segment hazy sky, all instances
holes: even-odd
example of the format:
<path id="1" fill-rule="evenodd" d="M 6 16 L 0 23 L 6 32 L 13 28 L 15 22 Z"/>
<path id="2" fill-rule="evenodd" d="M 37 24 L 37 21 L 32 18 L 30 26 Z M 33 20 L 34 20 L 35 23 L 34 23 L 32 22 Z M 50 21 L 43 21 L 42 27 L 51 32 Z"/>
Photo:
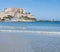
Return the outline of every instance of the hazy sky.
<path id="1" fill-rule="evenodd" d="M 26 10 L 27 11 L 32 13 L 36 18 L 41 19 L 47 19 L 52 20 L 50 19 L 60 20 L 60 0 L 0 0 L 0 11 L 4 9 L 2 8 L 6 8 L 10 7 L 8 8 L 13 7 L 14 7 L 18 8 L 16 7 L 21 8 L 25 8 Z"/>

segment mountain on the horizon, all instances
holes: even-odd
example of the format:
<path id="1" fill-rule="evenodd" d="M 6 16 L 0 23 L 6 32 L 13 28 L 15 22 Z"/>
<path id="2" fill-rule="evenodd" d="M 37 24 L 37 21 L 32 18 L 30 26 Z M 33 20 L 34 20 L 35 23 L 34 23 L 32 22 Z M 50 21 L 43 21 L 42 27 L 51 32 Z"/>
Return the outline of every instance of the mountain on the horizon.
<path id="1" fill-rule="evenodd" d="M 4 12 L 0 12 L 0 21 L 36 21 L 36 19 L 30 12 L 28 13 L 24 10 L 26 9 L 20 8 L 6 8 L 5 7 Z"/>

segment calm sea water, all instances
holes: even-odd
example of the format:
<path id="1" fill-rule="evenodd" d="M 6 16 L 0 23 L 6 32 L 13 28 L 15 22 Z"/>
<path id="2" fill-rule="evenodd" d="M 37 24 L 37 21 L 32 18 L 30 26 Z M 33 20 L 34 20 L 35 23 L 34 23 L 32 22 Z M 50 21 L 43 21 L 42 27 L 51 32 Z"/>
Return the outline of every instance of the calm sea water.
<path id="1" fill-rule="evenodd" d="M 15 30 L 35 30 L 33 31 L 38 30 L 45 31 L 43 30 L 48 31 L 60 31 L 60 22 L 0 22 L 0 29 L 4 29 Z"/>
<path id="2" fill-rule="evenodd" d="M 60 22 L 0 22 L 0 52 L 60 52 Z"/>

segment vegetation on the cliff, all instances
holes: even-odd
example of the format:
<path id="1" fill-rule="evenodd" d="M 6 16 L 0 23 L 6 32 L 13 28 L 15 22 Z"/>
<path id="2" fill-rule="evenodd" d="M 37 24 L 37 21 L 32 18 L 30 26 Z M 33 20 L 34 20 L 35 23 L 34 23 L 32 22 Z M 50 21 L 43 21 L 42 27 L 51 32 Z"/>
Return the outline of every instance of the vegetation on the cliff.
<path id="1" fill-rule="evenodd" d="M 6 15 L 8 16 L 3 17 L 3 19 L 10 19 L 10 21 L 13 17 L 10 15 Z"/>
<path id="2" fill-rule="evenodd" d="M 32 18 L 31 16 L 31 18 L 26 16 L 22 16 L 20 17 L 15 19 L 17 20 L 18 19 L 18 21 L 22 22 L 19 20 L 23 20 L 22 19 L 26 21 L 28 20 L 29 21 L 37 21 L 37 19 L 36 18 Z M 3 19 L 0 19 L 0 21 L 9 21 L 13 19 L 11 18 L 15 18 L 10 15 L 6 15 L 8 16 L 3 17 Z M 16 22 L 17 22 L 17 21 L 16 20 Z"/>
<path id="3" fill-rule="evenodd" d="M 8 16 L 3 17 L 3 19 L 0 18 L 0 21 L 4 21 L 11 20 L 13 17 L 10 15 L 6 15 Z"/>
<path id="4" fill-rule="evenodd" d="M 37 21 L 37 19 L 35 18 L 30 18 L 26 16 L 21 16 L 20 19 L 28 20 Z"/>

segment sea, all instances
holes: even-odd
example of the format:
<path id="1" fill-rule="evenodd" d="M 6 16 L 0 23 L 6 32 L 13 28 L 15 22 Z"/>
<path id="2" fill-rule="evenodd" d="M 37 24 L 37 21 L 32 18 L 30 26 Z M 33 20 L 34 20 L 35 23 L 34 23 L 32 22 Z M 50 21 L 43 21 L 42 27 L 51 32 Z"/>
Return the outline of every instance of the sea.
<path id="1" fill-rule="evenodd" d="M 0 52 L 60 52 L 60 22 L 0 22 Z"/>

